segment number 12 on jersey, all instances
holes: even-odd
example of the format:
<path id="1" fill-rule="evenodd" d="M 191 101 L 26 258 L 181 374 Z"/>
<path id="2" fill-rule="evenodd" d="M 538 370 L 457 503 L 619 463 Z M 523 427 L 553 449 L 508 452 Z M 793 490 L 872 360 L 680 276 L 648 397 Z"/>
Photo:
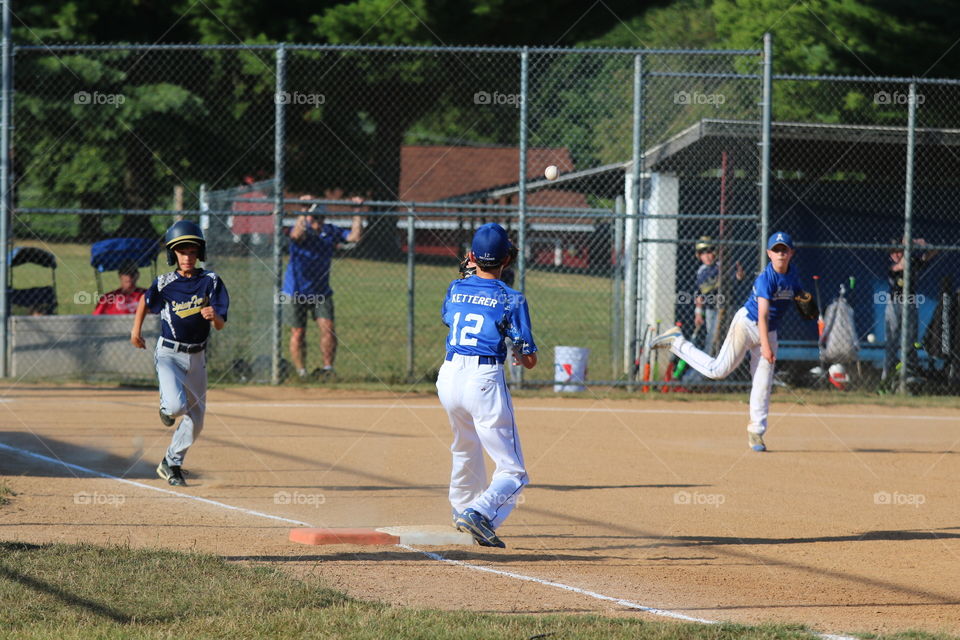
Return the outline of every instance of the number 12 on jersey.
<path id="1" fill-rule="evenodd" d="M 483 325 L 484 317 L 479 314 L 469 313 L 464 316 L 464 325 L 460 330 L 458 343 L 458 329 L 462 312 L 458 312 L 454 315 L 449 344 L 452 346 L 475 346 L 479 343 L 476 335 L 480 332 Z"/>

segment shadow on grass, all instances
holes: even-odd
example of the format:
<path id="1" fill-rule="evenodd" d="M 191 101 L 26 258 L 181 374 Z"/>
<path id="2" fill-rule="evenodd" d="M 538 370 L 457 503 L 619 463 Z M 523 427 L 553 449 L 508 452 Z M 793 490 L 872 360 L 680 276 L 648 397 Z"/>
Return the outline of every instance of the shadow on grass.
<path id="1" fill-rule="evenodd" d="M 121 624 L 127 624 L 132 621 L 132 617 L 116 611 L 100 603 L 80 597 L 52 584 L 26 575 L 4 566 L 0 564 L 0 577 L 12 581 L 37 592 L 53 596 L 65 604 L 86 610 L 94 614 Z M 10 545 L 0 545 L 0 547 L 6 547 Z"/>

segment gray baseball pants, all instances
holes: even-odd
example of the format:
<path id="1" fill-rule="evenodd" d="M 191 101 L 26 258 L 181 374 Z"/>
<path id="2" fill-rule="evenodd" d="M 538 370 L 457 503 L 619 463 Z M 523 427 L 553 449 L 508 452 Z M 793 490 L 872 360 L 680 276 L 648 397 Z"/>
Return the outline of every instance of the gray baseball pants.
<path id="1" fill-rule="evenodd" d="M 155 354 L 155 360 L 160 392 L 160 408 L 166 414 L 173 417 L 183 417 L 174 433 L 166 454 L 167 463 L 172 466 L 181 466 L 186 452 L 202 431 L 207 387 L 206 360 L 206 350 L 195 353 L 182 353 L 162 346 L 162 337 L 158 342 Z"/>

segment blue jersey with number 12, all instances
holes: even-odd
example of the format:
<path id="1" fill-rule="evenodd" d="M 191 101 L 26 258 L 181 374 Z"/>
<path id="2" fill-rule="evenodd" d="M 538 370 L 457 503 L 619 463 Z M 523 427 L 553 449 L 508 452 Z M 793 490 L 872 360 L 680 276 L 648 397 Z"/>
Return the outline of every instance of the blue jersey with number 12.
<path id="1" fill-rule="evenodd" d="M 446 351 L 465 355 L 506 356 L 505 337 L 509 337 L 522 354 L 530 354 L 538 351 L 533 339 L 527 303 L 522 294 L 498 280 L 481 278 L 475 275 L 466 278 L 454 280 L 449 286 L 441 310 L 443 322 L 450 328 L 447 339 Z"/>

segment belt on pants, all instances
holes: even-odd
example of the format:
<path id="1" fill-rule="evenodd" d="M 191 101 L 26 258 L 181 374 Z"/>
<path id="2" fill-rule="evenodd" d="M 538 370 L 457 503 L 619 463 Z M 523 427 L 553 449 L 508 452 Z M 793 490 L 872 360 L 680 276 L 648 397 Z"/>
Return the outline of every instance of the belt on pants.
<path id="1" fill-rule="evenodd" d="M 161 339 L 161 346 L 183 353 L 197 353 L 204 350 L 206 346 L 206 343 L 191 344 L 178 342 L 166 339 Z"/>
<path id="2" fill-rule="evenodd" d="M 478 360 L 478 364 L 484 365 L 503 364 L 505 360 L 505 357 L 484 355 L 478 356 L 471 356 L 464 354 L 459 354 L 465 357 L 476 357 Z M 455 352 L 450 352 L 446 354 L 446 361 L 452 361 Z"/>

